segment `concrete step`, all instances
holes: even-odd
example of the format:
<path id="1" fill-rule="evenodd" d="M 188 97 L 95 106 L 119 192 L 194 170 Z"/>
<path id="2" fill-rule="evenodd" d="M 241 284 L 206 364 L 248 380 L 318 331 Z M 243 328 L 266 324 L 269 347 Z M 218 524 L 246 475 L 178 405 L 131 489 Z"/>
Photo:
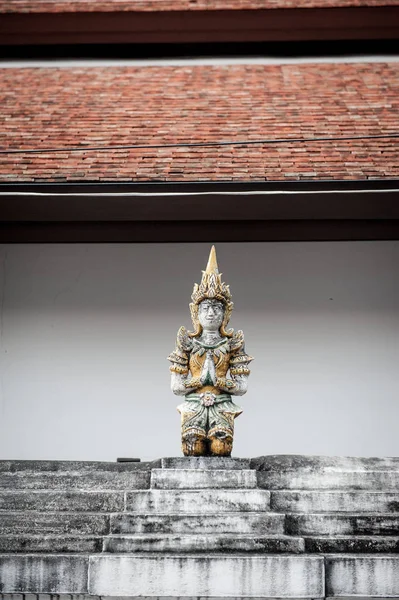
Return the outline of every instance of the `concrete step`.
<path id="1" fill-rule="evenodd" d="M 128 555 L 99 554 L 95 555 L 48 555 L 0 554 L 0 588 L 3 594 L 39 594 L 86 594 L 101 596 L 159 597 L 172 596 L 220 598 L 326 598 L 373 597 L 386 598 L 399 596 L 399 555 L 365 555 L 341 554 L 324 556 L 306 555 L 224 555 L 212 554 L 176 555 L 143 553 Z"/>
<path id="2" fill-rule="evenodd" d="M 265 490 L 251 489 L 225 490 L 223 489 L 207 490 L 155 490 L 128 492 L 126 496 L 126 510 L 130 512 L 149 513 L 203 513 L 201 514 L 232 512 L 265 511 L 269 510 L 270 500 L 270 492 Z M 1 494 L 0 496 L 0 508 L 1 506 Z"/>
<path id="3" fill-rule="evenodd" d="M 263 489 L 276 490 L 290 489 L 295 490 L 341 490 L 396 491 L 399 487 L 399 472 L 386 471 L 370 472 L 331 472 L 327 471 L 323 473 L 291 473 L 257 472 L 258 486 Z"/>
<path id="4" fill-rule="evenodd" d="M 196 470 L 192 469 L 173 469 L 153 469 L 151 473 L 151 488 L 156 489 L 198 489 L 209 488 L 213 489 L 228 488 L 232 489 L 245 488 L 255 488 L 257 484 L 255 471 L 247 470 L 224 470 L 200 469 Z"/>
<path id="5" fill-rule="evenodd" d="M 87 472 L 83 471 L 70 473 L 41 471 L 37 472 L 24 471 L 8 472 L 0 472 L 0 490 L 89 490 L 121 490 L 148 489 L 150 486 L 150 479 L 151 471 L 140 470 L 118 472 L 106 471 L 99 471 Z"/>
<path id="6" fill-rule="evenodd" d="M 124 510 L 125 505 L 124 492 L 119 491 L 50 491 L 22 490 L 20 491 L 0 491 L 0 511 L 43 511 L 90 512 L 119 512 Z"/>
<path id="7" fill-rule="evenodd" d="M 250 459 L 251 468 L 261 471 L 288 472 L 289 471 L 295 472 L 299 470 L 310 472 L 318 472 L 326 470 L 335 471 L 389 471 L 387 470 L 399 472 L 399 457 L 358 457 L 326 456 L 294 455 L 266 455 Z"/>
<path id="8" fill-rule="evenodd" d="M 306 552 L 313 554 L 333 554 L 337 553 L 360 554 L 368 554 L 377 553 L 382 554 L 399 553 L 399 537 L 395 536 L 337 536 L 329 536 L 311 537 L 304 537 Z"/>
<path id="9" fill-rule="evenodd" d="M 56 472 L 65 474 L 82 472 L 87 473 L 91 473 L 95 471 L 106 472 L 128 472 L 140 470 L 151 470 L 151 468 L 161 467 L 161 459 L 150 462 L 122 462 L 80 461 L 62 461 L 40 460 L 0 460 L 0 472 L 32 472 L 36 473 L 41 472 Z"/>
<path id="10" fill-rule="evenodd" d="M 386 599 L 399 596 L 399 556 L 373 556 L 339 555 L 325 557 L 326 571 L 326 597 L 378 597 Z"/>
<path id="11" fill-rule="evenodd" d="M 264 489 L 279 490 L 346 490 L 395 491 L 399 490 L 399 458 L 369 458 L 286 456 L 265 456 L 251 460 L 251 467 L 257 469 L 258 485 Z"/>
<path id="12" fill-rule="evenodd" d="M 304 552 L 304 538 L 289 536 L 241 534 L 200 534 L 193 535 L 161 534 L 107 536 L 104 540 L 104 551 L 112 553 L 158 552 L 179 553 L 223 553 L 240 552 L 263 553 L 290 553 L 295 554 Z"/>
<path id="13" fill-rule="evenodd" d="M 18 535 L 0 535 L 0 553 L 42 553 L 51 554 L 68 553 L 72 554 L 85 553 L 95 553 L 102 552 L 103 548 L 103 537 L 99 536 L 79 535 L 40 535 L 20 534 Z"/>
<path id="14" fill-rule="evenodd" d="M 271 507 L 273 511 L 284 512 L 312 513 L 333 512 L 368 513 L 382 513 L 399 512 L 399 492 L 343 491 L 284 491 L 271 491 Z"/>
<path id="15" fill-rule="evenodd" d="M 378 515 L 374 514 L 369 514 L 358 515 L 337 513 L 339 514 L 286 514 L 286 533 L 292 535 L 306 536 L 339 535 L 368 535 L 399 536 L 399 514 Z"/>
<path id="16" fill-rule="evenodd" d="M 39 594 L 85 594 L 88 590 L 89 555 L 41 555 L 1 554 L 0 559 L 0 588 L 3 593 L 12 593 L 19 592 Z"/>
<path id="17" fill-rule="evenodd" d="M 189 514 L 183 515 L 169 514 L 140 514 L 124 513 L 111 516 L 111 522 L 110 533 L 115 534 L 146 534 L 150 533 L 165 534 L 181 534 L 196 533 L 201 534 L 232 533 L 280 534 L 284 534 L 284 515 L 269 513 L 246 513 Z"/>
<path id="18" fill-rule="evenodd" d="M 165 469 L 199 469 L 228 470 L 246 470 L 250 469 L 250 459 L 222 457 L 168 457 L 161 459 L 161 467 Z"/>
<path id="19" fill-rule="evenodd" d="M 324 558 L 316 556 L 286 555 L 225 555 L 211 554 L 171 555 L 159 554 L 113 555 L 99 555 L 90 557 L 89 586 L 89 593 L 106 596 L 214 597 L 313 598 L 324 598 Z"/>
<path id="20" fill-rule="evenodd" d="M 5 512 L 0 512 L 0 535 L 7 534 L 37 534 L 102 535 L 109 533 L 109 516 L 103 514 L 67 513 L 57 512 L 53 513 L 32 511 L 24 513 L 19 511 L 13 512 Z"/>

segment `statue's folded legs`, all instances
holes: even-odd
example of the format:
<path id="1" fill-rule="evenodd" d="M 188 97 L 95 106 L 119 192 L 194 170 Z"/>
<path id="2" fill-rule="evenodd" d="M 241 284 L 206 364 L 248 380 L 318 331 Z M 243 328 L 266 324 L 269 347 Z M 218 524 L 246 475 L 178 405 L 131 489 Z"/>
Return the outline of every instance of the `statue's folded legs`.
<path id="1" fill-rule="evenodd" d="M 224 419 L 225 423 L 218 423 L 215 419 L 209 423 L 206 429 L 198 424 L 192 423 L 193 417 L 188 413 L 182 412 L 181 428 L 182 430 L 182 448 L 184 456 L 230 456 L 232 450 L 234 430 L 234 415 L 224 415 Z"/>
<path id="2" fill-rule="evenodd" d="M 200 285 L 195 284 L 190 307 L 194 331 L 189 333 L 184 327 L 179 328 L 175 349 L 168 358 L 171 362 L 171 387 L 175 394 L 185 396 L 185 401 L 177 407 L 181 415 L 182 433 L 182 448 L 184 456 L 230 456 L 232 450 L 235 418 L 241 414 L 242 409 L 232 401 L 232 395 L 244 395 L 247 390 L 247 381 L 250 371 L 248 367 L 253 358 L 245 353 L 244 336 L 242 331 L 235 332 L 227 327 L 233 308 L 229 286 L 222 282 L 217 265 L 215 248 L 212 247 L 206 271 L 204 271 Z"/>
<path id="3" fill-rule="evenodd" d="M 214 424 L 210 423 L 211 428 L 209 430 L 207 435 L 209 443 L 209 455 L 214 456 L 230 456 L 232 451 L 234 431 L 234 421 L 235 415 L 225 413 L 224 417 L 228 421 L 229 425 L 225 426 L 215 423 Z"/>

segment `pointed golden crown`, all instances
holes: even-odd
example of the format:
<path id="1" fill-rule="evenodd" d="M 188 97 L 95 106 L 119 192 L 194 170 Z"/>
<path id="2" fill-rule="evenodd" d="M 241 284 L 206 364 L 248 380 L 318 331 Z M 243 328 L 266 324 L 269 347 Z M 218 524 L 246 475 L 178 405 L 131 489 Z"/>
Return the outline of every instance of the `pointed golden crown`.
<path id="1" fill-rule="evenodd" d="M 221 277 L 222 275 L 218 269 L 215 246 L 212 246 L 210 253 L 206 270 L 202 272 L 201 284 L 195 284 L 191 298 L 193 303 L 198 304 L 205 299 L 216 299 L 225 302 L 226 304 L 231 301 L 231 293 L 228 285 L 222 282 Z"/>
<path id="2" fill-rule="evenodd" d="M 231 315 L 233 308 L 232 296 L 228 285 L 221 281 L 222 274 L 219 271 L 217 262 L 215 246 L 212 246 L 210 253 L 206 270 L 202 272 L 201 284 L 195 284 L 191 298 L 192 302 L 190 306 L 191 313 L 195 331 L 192 335 L 198 335 L 200 331 L 198 319 L 198 305 L 205 299 L 215 299 L 221 301 L 225 304 L 225 315 L 221 331 L 223 335 L 231 336 L 233 331 L 227 331 L 226 327 Z"/>

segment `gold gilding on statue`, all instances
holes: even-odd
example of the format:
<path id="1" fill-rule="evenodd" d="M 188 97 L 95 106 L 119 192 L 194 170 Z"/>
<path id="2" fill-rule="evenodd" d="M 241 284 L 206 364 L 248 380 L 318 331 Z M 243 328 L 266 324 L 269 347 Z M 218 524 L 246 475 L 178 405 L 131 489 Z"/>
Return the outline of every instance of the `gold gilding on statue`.
<path id="1" fill-rule="evenodd" d="M 231 293 L 228 285 L 222 282 L 222 275 L 218 269 L 215 246 L 212 246 L 210 253 L 206 270 L 202 272 L 201 284 L 194 284 L 193 292 L 191 297 L 192 301 L 189 306 L 194 329 L 194 331 L 188 334 L 192 337 L 196 337 L 202 333 L 202 328 L 199 322 L 198 315 L 198 308 L 200 303 L 205 299 L 214 299 L 222 301 L 225 305 L 224 319 L 220 330 L 221 336 L 231 337 L 233 334 L 233 329 L 227 330 L 226 327 L 230 319 L 234 305 L 231 299 Z"/>
<path id="2" fill-rule="evenodd" d="M 215 246 L 210 252 L 206 270 L 202 272 L 201 284 L 195 284 L 191 298 L 190 308 L 194 331 L 190 332 L 183 327 L 179 328 L 175 349 L 168 358 L 171 362 L 172 390 L 177 395 L 185 396 L 185 400 L 178 408 L 182 421 L 182 449 L 185 456 L 230 456 L 233 442 L 235 418 L 241 414 L 242 409 L 232 401 L 232 395 L 244 395 L 247 390 L 247 379 L 250 372 L 248 365 L 254 359 L 246 354 L 243 332 L 227 328 L 233 308 L 229 286 L 222 281 L 222 275 L 218 269 Z"/>
<path id="3" fill-rule="evenodd" d="M 205 272 L 208 274 L 215 273 L 219 273 L 218 268 L 215 245 L 213 245 L 210 252 L 207 265 Z"/>

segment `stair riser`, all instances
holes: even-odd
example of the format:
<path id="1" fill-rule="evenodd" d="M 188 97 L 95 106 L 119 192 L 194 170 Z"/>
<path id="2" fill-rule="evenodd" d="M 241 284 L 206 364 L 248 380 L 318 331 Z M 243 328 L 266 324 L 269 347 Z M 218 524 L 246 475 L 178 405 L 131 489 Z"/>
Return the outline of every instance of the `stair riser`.
<path id="1" fill-rule="evenodd" d="M 270 538 L 259 536 L 255 538 L 230 538 L 214 535 L 197 535 L 195 536 L 169 536 L 165 538 L 138 536 L 134 538 L 129 537 L 105 538 L 104 543 L 104 552 L 116 553 L 157 552 L 180 553 L 218 553 L 241 552 L 264 553 L 291 553 L 295 554 L 304 552 L 304 539 L 282 537 Z"/>
<path id="2" fill-rule="evenodd" d="M 98 472 L 90 473 L 76 473 L 72 475 L 45 473 L 25 473 L 21 472 L 13 473 L 0 473 L 0 490 L 72 490 L 121 490 L 148 489 L 150 486 L 150 471 L 138 471 L 130 473 L 102 473 Z"/>
<path id="3" fill-rule="evenodd" d="M 326 574 L 326 597 L 373 597 L 386 598 L 399 596 L 399 557 L 395 556 L 334 556 L 325 558 Z"/>
<path id="4" fill-rule="evenodd" d="M 269 510 L 270 500 L 270 493 L 262 490 L 195 490 L 191 491 L 183 490 L 179 491 L 167 490 L 151 490 L 147 491 L 128 492 L 126 499 L 126 509 L 133 512 L 148 513 L 198 513 L 265 511 Z"/>
<path id="5" fill-rule="evenodd" d="M 0 582 L 2 586 L 3 600 L 21 600 L 20 592 L 36 594 L 80 594 L 84 595 L 154 597 L 161 596 L 259 598 L 274 598 L 375 597 L 386 598 L 399 596 L 399 556 L 329 556 L 325 557 L 307 556 L 228 556 L 209 555 L 194 557 L 190 556 L 140 555 L 55 556 L 25 555 L 0 555 Z M 3 598 L 7 594 L 19 594 L 17 598 Z"/>
<path id="6" fill-rule="evenodd" d="M 293 535 L 306 535 L 310 536 L 327 535 L 386 535 L 399 536 L 399 515 L 391 515 L 383 516 L 379 515 L 365 516 L 329 515 L 295 515 L 291 514 L 286 516 L 286 533 Z"/>
<path id="7" fill-rule="evenodd" d="M 64 513 L 51 513 L 29 512 L 21 514 L 17 512 L 13 513 L 5 513 L 0 513 L 0 534 L 28 534 L 59 535 L 63 534 L 92 535 L 103 535 L 109 533 L 109 516 L 105 515 L 72 514 Z"/>
<path id="8" fill-rule="evenodd" d="M 284 515 L 243 513 L 235 515 L 221 514 L 213 515 L 133 515 L 125 514 L 111 516 L 111 534 L 120 534 L 147 533 L 151 534 L 196 533 L 200 534 L 223 533 L 255 533 L 259 535 L 264 534 L 284 534 Z"/>
<path id="9" fill-rule="evenodd" d="M 57 492 L 47 491 L 15 491 L 13 492 L 0 492 L 0 511 L 6 510 L 10 511 L 25 510 L 32 510 L 56 512 L 119 512 L 124 510 L 124 492 L 68 491 L 61 491 Z"/>
<path id="10" fill-rule="evenodd" d="M 103 537 L 96 537 L 86 536 L 88 537 L 44 536 L 15 535 L 11 536 L 0 536 L 0 553 L 41 553 L 46 554 L 69 553 L 73 554 L 78 553 L 97 553 L 102 552 L 103 546 Z"/>
<path id="11" fill-rule="evenodd" d="M 229 471 L 215 470 L 196 470 L 190 469 L 184 470 L 162 469 L 153 469 L 151 477 L 151 488 L 156 489 L 223 489 L 234 489 L 245 488 L 250 489 L 256 487 L 256 474 L 254 471 L 242 470 L 233 470 Z"/>
<path id="12" fill-rule="evenodd" d="M 73 556 L 61 555 L 50 556 L 46 555 L 0 555 L 0 580 L 2 592 L 6 593 L 21 592 L 25 593 L 64 594 L 86 594 L 88 589 L 88 579 L 89 557 L 80 555 Z"/>
<path id="13" fill-rule="evenodd" d="M 165 458 L 161 459 L 161 467 L 164 469 L 192 469 L 229 470 L 246 470 L 250 469 L 250 459 L 231 458 L 223 457 L 191 457 L 177 458 L 174 457 L 170 458 Z"/>
<path id="14" fill-rule="evenodd" d="M 378 471 L 372 472 L 322 472 L 311 473 L 289 472 L 257 472 L 257 478 L 259 487 L 271 490 L 342 490 L 397 491 L 399 488 L 399 472 L 382 472 Z"/>
<path id="15" fill-rule="evenodd" d="M 327 536 L 328 537 L 305 537 L 305 544 L 306 552 L 313 554 L 332 554 L 337 553 L 360 554 L 382 554 L 399 553 L 399 537 L 378 537 L 360 536 L 348 538 Z"/>
<path id="16" fill-rule="evenodd" d="M 118 555 L 95 556 L 90 559 L 89 593 L 107 596 L 217 597 L 308 598 L 324 598 L 324 561 L 322 557 L 290 556 L 233 556 L 203 555 L 195 556 L 165 556 L 159 554 L 154 556 Z"/>
<path id="17" fill-rule="evenodd" d="M 382 513 L 399 512 L 399 493 L 381 492 L 339 492 L 273 491 L 271 494 L 271 510 L 281 512 L 315 513 L 330 512 L 369 513 Z"/>

